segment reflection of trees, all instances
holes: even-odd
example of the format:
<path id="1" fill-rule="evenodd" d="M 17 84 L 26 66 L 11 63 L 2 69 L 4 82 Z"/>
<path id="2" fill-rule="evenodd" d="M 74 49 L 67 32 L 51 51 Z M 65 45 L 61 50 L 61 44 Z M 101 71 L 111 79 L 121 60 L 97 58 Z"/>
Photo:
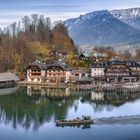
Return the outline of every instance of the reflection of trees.
<path id="1" fill-rule="evenodd" d="M 131 102 L 135 101 L 135 100 L 140 98 L 140 93 L 117 93 L 113 92 L 115 93 L 100 93 L 98 94 L 102 94 L 103 98 L 102 96 L 101 100 L 96 98 L 96 100 L 92 100 L 88 101 L 90 100 L 87 101 L 90 102 L 91 103 L 93 108 L 95 112 L 100 112 L 104 110 L 110 111 L 114 109 L 114 106 L 118 107 L 126 103 L 127 102 Z M 94 94 L 96 94 L 95 92 Z"/>
<path id="2" fill-rule="evenodd" d="M 27 88 L 24 87 L 19 89 L 14 93 L 13 94 L 0 96 L 0 120 L 6 124 L 8 123 L 12 123 L 13 127 L 17 129 L 17 125 L 21 124 L 24 128 L 29 129 L 32 125 L 34 129 L 36 129 L 45 122 L 49 122 L 53 119 L 61 119 L 65 118 L 70 107 L 72 107 L 75 103 L 74 104 L 75 99 L 79 100 L 78 99 L 81 94 L 81 93 L 78 94 L 73 92 L 73 94 L 64 93 L 68 90 L 63 89 L 44 89 L 43 91 L 45 90 L 45 94 L 39 94 L 39 90 L 37 87 L 37 93 L 34 88 L 34 94 L 27 94 Z"/>
<path id="3" fill-rule="evenodd" d="M 74 107 L 76 111 L 79 105 L 80 104 L 77 104 L 80 99 L 81 104 L 82 103 L 86 102 L 91 104 L 93 107 L 94 111 L 100 111 L 100 112 L 105 109 L 108 110 L 112 110 L 115 106 L 119 106 L 123 104 L 128 101 L 133 101 L 138 98 L 140 98 L 140 94 L 139 93 L 135 94 L 117 94 L 113 93 L 105 94 L 103 92 L 103 96 L 102 100 L 92 100 L 91 97 L 91 91 L 77 91 L 66 89 L 54 89 L 40 88 L 30 89 L 31 93 L 27 94 L 27 90 L 30 90 L 25 87 L 24 88 L 20 88 L 15 92 L 13 94 L 5 95 L 0 96 L 0 120 L 6 124 L 8 123 L 12 123 L 12 124 L 15 129 L 18 125 L 22 125 L 24 128 L 29 129 L 32 125 L 34 129 L 38 129 L 42 124 L 46 122 L 50 122 L 53 119 L 61 119 L 66 118 L 66 116 L 70 108 Z M 33 94 L 32 92 L 33 89 Z"/>
<path id="4" fill-rule="evenodd" d="M 66 116 L 68 108 L 73 102 L 73 100 L 67 100 L 64 102 L 61 101 L 63 100 L 56 100 L 58 101 L 46 99 L 46 96 L 39 96 L 39 94 L 36 94 L 32 96 L 27 96 L 26 92 L 26 88 L 21 88 L 14 93 L 10 95 L 0 96 L 0 119 L 5 122 L 5 124 L 9 122 L 12 122 L 13 127 L 16 128 L 18 124 L 19 124 L 26 128 L 27 129 L 31 127 L 32 124 L 35 130 L 36 129 L 42 124 L 47 121 L 49 122 L 53 116 L 54 117 L 57 119 L 63 118 Z M 39 102 L 37 102 L 37 99 L 43 99 Z"/>

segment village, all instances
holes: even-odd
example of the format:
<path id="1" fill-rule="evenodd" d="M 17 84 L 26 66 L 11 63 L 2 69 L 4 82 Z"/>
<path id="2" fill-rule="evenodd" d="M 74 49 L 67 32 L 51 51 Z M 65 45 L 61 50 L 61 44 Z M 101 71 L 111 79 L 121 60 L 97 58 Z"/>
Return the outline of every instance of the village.
<path id="1" fill-rule="evenodd" d="M 105 91 L 107 92 L 116 90 L 126 90 L 136 92 L 140 90 L 140 64 L 138 61 L 132 60 L 124 60 L 121 58 L 117 56 L 114 57 L 109 60 L 106 60 L 107 54 L 103 53 L 96 53 L 92 56 L 92 60 L 89 56 L 87 52 L 83 52 L 79 53 L 77 61 L 85 61 L 85 64 L 89 59 L 91 63 L 88 67 L 74 67 L 70 65 L 65 61 L 68 57 L 68 53 L 60 51 L 55 50 L 51 50 L 53 51 L 50 51 L 49 56 L 53 61 L 47 63 L 45 62 L 40 60 L 36 60 L 31 63 L 25 68 L 24 73 L 24 79 L 19 78 L 15 75 L 11 73 L 2 73 L 1 76 L 1 83 L 0 85 L 2 89 L 4 87 L 15 86 L 17 82 L 20 86 L 27 85 L 39 85 L 51 87 L 72 87 L 80 89 L 85 89 L 89 90 L 93 89 L 99 91 Z"/>
<path id="2" fill-rule="evenodd" d="M 92 60 L 94 60 L 92 64 L 85 68 L 73 67 L 69 65 L 65 62 L 65 58 L 67 58 L 67 54 L 65 53 L 58 53 L 57 51 L 53 51 L 50 53 L 50 57 L 54 58 L 57 54 L 59 56 L 57 60 L 56 60 L 52 63 L 45 63 L 39 60 L 37 60 L 33 62 L 27 67 L 26 68 L 26 78 L 24 81 L 20 82 L 20 84 L 31 85 L 36 85 L 36 84 L 40 85 L 63 87 L 71 86 L 80 88 L 85 89 L 90 89 L 108 91 L 112 91 L 116 89 L 125 89 L 135 91 L 139 91 L 140 89 L 139 80 L 140 82 L 140 63 L 134 60 L 124 60 L 119 57 L 115 56 L 111 60 L 107 61 L 101 61 L 99 60 L 108 56 L 106 54 L 94 54 L 97 56 Z M 79 60 L 83 60 L 86 61 L 90 59 L 87 54 L 86 52 L 79 54 Z"/>

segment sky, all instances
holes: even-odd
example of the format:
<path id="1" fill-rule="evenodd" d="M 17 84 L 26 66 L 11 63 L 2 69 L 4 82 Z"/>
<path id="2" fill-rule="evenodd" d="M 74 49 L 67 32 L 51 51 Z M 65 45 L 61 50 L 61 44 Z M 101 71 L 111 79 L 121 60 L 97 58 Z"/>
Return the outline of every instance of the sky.
<path id="1" fill-rule="evenodd" d="M 140 7 L 140 0 L 0 0 L 0 27 L 3 27 L 8 25 L 12 23 L 13 22 L 17 21 L 26 15 L 29 16 L 34 13 L 37 14 L 44 15 L 47 17 L 51 17 L 52 22 L 53 21 L 58 20 L 65 20 L 69 18 L 73 18 L 83 14 L 97 10 L 107 10 L 122 9 L 129 8 Z"/>

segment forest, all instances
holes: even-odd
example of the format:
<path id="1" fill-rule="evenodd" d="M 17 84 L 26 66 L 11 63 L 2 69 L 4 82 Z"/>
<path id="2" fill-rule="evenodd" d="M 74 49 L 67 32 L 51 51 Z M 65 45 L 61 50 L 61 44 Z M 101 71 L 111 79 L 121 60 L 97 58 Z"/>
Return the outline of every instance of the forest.
<path id="1" fill-rule="evenodd" d="M 2 29 L 0 29 L 0 72 L 11 71 L 15 73 L 21 72 L 25 69 L 28 64 L 37 59 L 40 59 L 45 62 L 48 58 L 48 54 L 50 50 L 54 49 L 61 50 L 69 52 L 74 52 L 75 48 L 75 46 L 72 40 L 69 36 L 68 34 L 67 27 L 61 21 L 57 21 L 53 23 L 52 23 L 50 18 L 45 16 L 36 14 L 32 14 L 29 18 L 29 16 L 25 16 L 20 20 L 17 22 L 15 22 L 8 26 Z"/>
<path id="2" fill-rule="evenodd" d="M 29 16 L 25 16 L 20 20 L 17 22 L 15 22 L 8 26 L 2 29 L 0 29 L 0 72 L 5 72 L 9 71 L 19 75 L 23 72 L 30 63 L 37 59 L 47 63 L 50 63 L 51 60 L 49 56 L 49 51 L 54 50 L 64 51 L 69 54 L 65 61 L 71 66 L 74 67 L 81 67 L 88 68 L 95 61 L 92 58 L 87 61 L 79 60 L 77 56 L 76 57 L 78 50 L 73 41 L 69 36 L 67 27 L 66 27 L 62 21 L 56 21 L 52 23 L 50 18 L 45 16 L 36 14 L 32 14 L 29 18 Z M 140 49 L 138 48 L 136 49 L 135 56 L 131 54 L 133 53 L 128 49 L 122 52 L 116 52 L 113 48 L 109 47 L 103 48 L 105 47 L 97 46 L 99 47 L 95 47 L 93 51 L 100 53 L 106 53 L 108 57 L 104 59 L 99 60 L 102 61 L 107 61 L 111 59 L 116 56 L 118 56 L 126 60 L 134 59 L 139 61 L 140 59 Z"/>

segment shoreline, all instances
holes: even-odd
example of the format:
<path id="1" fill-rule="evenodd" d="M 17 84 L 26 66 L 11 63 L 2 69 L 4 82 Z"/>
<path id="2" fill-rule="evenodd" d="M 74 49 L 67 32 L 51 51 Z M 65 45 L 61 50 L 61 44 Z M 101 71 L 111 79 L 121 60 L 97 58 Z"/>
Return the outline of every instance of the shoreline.
<path id="1" fill-rule="evenodd" d="M 16 83 L 18 84 L 16 85 L 21 86 L 38 86 L 52 88 L 66 88 L 79 89 L 90 90 L 94 89 L 94 85 L 89 84 L 91 85 L 88 84 L 86 85 L 71 85 L 73 84 L 69 85 L 65 85 L 50 83 L 52 84 L 48 83 L 43 82 L 45 83 L 41 83 L 35 82 L 37 83 L 33 82 L 20 81 Z"/>
<path id="2" fill-rule="evenodd" d="M 68 88 L 79 91 L 80 90 L 92 90 L 96 92 L 132 92 L 132 93 L 136 92 L 140 92 L 140 85 L 138 85 L 138 87 L 134 85 L 131 83 L 133 85 L 129 85 L 125 87 L 124 85 L 105 86 L 105 87 L 101 85 L 99 86 L 100 85 L 96 86 L 98 85 L 95 86 L 94 84 L 80 85 L 74 84 L 76 85 L 72 84 L 63 84 L 49 83 L 43 82 L 45 83 L 31 82 L 24 81 L 20 81 L 16 83 L 18 84 L 16 85 L 21 86 L 34 86 L 32 87 L 37 86 L 51 88 Z"/>

